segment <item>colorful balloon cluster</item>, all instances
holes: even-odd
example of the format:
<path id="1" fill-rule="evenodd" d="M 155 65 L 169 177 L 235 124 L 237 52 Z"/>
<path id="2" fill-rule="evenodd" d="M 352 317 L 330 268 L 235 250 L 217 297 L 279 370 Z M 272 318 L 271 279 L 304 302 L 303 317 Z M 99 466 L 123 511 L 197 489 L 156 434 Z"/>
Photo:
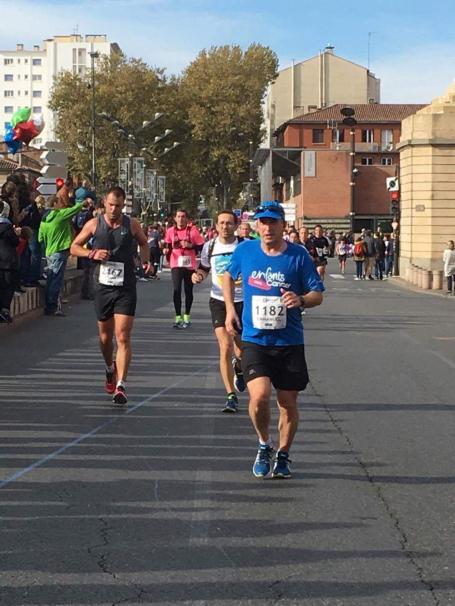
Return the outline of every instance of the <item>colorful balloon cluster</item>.
<path id="1" fill-rule="evenodd" d="M 28 107 L 24 107 L 17 110 L 13 115 L 10 123 L 6 124 L 5 129 L 4 142 L 6 143 L 9 153 L 17 153 L 22 147 L 23 143 L 28 145 L 32 139 L 36 137 L 43 129 L 45 125 L 42 116 L 30 121 L 31 109 Z"/>

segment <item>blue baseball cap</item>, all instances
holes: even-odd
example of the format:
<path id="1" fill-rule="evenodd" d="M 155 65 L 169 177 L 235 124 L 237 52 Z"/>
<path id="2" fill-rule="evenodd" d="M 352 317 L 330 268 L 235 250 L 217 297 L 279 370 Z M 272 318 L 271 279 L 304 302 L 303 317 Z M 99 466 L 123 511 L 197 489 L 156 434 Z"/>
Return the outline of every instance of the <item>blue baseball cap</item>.
<path id="1" fill-rule="evenodd" d="M 277 220 L 285 220 L 285 213 L 283 207 L 278 201 L 274 200 L 272 201 L 266 201 L 262 202 L 260 206 L 255 211 L 254 219 L 270 218 Z"/>

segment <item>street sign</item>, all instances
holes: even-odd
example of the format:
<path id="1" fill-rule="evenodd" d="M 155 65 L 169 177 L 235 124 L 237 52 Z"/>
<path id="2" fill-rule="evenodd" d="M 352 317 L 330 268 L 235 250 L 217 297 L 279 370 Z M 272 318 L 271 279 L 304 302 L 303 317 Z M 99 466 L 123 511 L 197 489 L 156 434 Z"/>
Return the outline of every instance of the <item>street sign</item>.
<path id="1" fill-rule="evenodd" d="M 284 210 L 285 214 L 285 221 L 289 223 L 294 223 L 296 220 L 296 204 L 294 203 L 283 203 L 282 206 Z"/>
<path id="2" fill-rule="evenodd" d="M 242 213 L 241 209 L 234 209 L 233 211 L 236 217 L 237 216 L 239 218 L 241 217 L 241 213 Z"/>
<path id="3" fill-rule="evenodd" d="M 68 160 L 68 156 L 65 152 L 59 151 L 54 151 L 46 150 L 40 155 L 40 159 L 44 162 L 45 165 L 58 165 L 63 166 L 67 164 Z"/>
<path id="4" fill-rule="evenodd" d="M 67 168 L 64 166 L 45 165 L 40 171 L 42 175 L 49 179 L 54 179 L 61 178 L 66 179 L 67 175 Z"/>
<path id="5" fill-rule="evenodd" d="M 118 158 L 118 177 L 119 185 L 126 193 L 129 189 L 129 174 L 130 170 L 129 163 L 129 158 Z"/>
<path id="6" fill-rule="evenodd" d="M 386 185 L 387 189 L 389 192 L 398 191 L 400 190 L 399 181 L 400 180 L 396 177 L 390 177 L 386 178 Z"/>
<path id="7" fill-rule="evenodd" d="M 50 141 L 45 143 L 44 147 L 46 150 L 57 151 L 64 151 L 65 149 L 64 143 L 55 141 Z"/>
<path id="8" fill-rule="evenodd" d="M 143 157 L 133 157 L 133 165 L 132 176 L 134 196 L 136 198 L 143 198 L 144 190 L 145 165 L 145 161 Z"/>
<path id="9" fill-rule="evenodd" d="M 45 196 L 48 195 L 55 195 L 57 192 L 57 187 L 54 179 L 54 183 L 43 184 L 38 186 L 37 190 L 40 194 Z"/>
<path id="10" fill-rule="evenodd" d="M 64 150 L 65 150 L 63 142 L 49 141 L 45 145 L 45 150 L 40 157 L 44 164 L 40 171 L 42 177 L 38 178 L 39 185 L 38 192 L 43 195 L 51 195 L 57 193 L 56 179 L 66 179 L 68 171 L 67 169 L 68 157 Z"/>
<path id="11" fill-rule="evenodd" d="M 163 206 L 165 204 L 166 198 L 165 194 L 166 184 L 166 176 L 158 176 L 157 179 L 157 195 L 159 208 Z"/>

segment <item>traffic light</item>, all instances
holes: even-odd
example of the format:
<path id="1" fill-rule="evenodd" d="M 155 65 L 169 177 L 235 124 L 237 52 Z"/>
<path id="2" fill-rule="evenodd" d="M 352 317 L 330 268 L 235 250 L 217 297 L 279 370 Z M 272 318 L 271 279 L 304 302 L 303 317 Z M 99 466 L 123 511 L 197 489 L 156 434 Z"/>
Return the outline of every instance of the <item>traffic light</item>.
<path id="1" fill-rule="evenodd" d="M 57 178 L 55 181 L 57 191 L 58 191 L 63 187 L 65 183 L 65 179 L 61 178 Z"/>
<path id="2" fill-rule="evenodd" d="M 392 199 L 391 202 L 390 206 L 390 210 L 391 214 L 396 215 L 398 215 L 400 208 L 400 203 L 398 199 Z"/>

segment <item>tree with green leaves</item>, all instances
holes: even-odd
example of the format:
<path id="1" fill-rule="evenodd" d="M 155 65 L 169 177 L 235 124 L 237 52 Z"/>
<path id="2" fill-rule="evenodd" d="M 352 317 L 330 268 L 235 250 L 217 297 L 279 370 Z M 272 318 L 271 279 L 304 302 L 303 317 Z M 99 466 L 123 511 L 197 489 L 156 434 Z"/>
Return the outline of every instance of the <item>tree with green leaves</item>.
<path id="1" fill-rule="evenodd" d="M 250 140 L 254 150 L 259 144 L 263 137 L 262 127 L 263 119 L 262 102 L 268 84 L 275 78 L 278 66 L 277 56 L 270 48 L 257 44 L 251 44 L 245 52 L 238 46 L 223 46 L 201 51 L 198 56 L 183 73 L 181 87 L 195 146 L 199 151 L 200 164 L 207 184 L 219 190 L 220 205 L 228 206 L 237 198 L 243 182 L 248 179 Z"/>
<path id="2" fill-rule="evenodd" d="M 108 115 L 119 123 L 96 117 L 96 158 L 98 183 L 107 186 L 117 181 L 118 159 L 129 154 L 145 156 L 148 166 L 167 176 L 167 193 L 170 204 L 195 210 L 199 196 L 217 192 L 219 206 L 237 198 L 244 180 L 248 179 L 250 140 L 255 148 L 262 139 L 262 100 L 267 84 L 274 78 L 277 68 L 277 57 L 271 49 L 254 43 L 245 52 L 237 46 L 216 47 L 201 51 L 180 77 L 167 78 L 162 69 L 150 67 L 141 59 L 127 59 L 122 53 L 104 57 L 97 63 L 95 77 L 95 100 L 97 113 Z M 65 72 L 57 78 L 52 91 L 50 107 L 56 114 L 56 136 L 67 145 L 71 174 L 87 177 L 91 175 L 91 116 L 92 93 L 90 72 L 81 75 Z M 155 124 L 142 128 L 144 122 L 152 120 L 155 112 L 164 112 L 164 117 Z M 166 129 L 172 129 L 172 136 L 155 145 L 154 139 Z M 175 150 L 164 154 L 165 146 L 171 147 L 174 141 L 181 143 Z"/>
<path id="3" fill-rule="evenodd" d="M 167 82 L 162 70 L 152 68 L 139 59 L 126 59 L 122 54 L 114 54 L 110 57 L 103 57 L 97 66 L 95 76 L 96 132 L 96 150 L 97 172 L 99 182 L 107 185 L 117 180 L 117 158 L 131 154 L 140 155 L 142 146 L 152 150 L 154 138 L 157 134 L 157 129 L 152 127 L 142 129 L 143 122 L 151 120 L 156 112 L 166 112 L 165 118 L 156 125 L 160 130 L 171 127 L 168 115 L 164 108 Z M 64 72 L 56 80 L 51 95 L 50 108 L 57 114 L 56 134 L 59 139 L 65 142 L 69 156 L 69 166 L 72 173 L 78 175 L 89 176 L 91 172 L 92 85 L 90 71 L 83 75 Z M 98 114 L 105 114 L 116 119 L 118 124 L 103 119 Z M 127 137 L 129 132 L 137 134 L 136 140 Z M 120 126 L 125 128 L 122 133 Z"/>

